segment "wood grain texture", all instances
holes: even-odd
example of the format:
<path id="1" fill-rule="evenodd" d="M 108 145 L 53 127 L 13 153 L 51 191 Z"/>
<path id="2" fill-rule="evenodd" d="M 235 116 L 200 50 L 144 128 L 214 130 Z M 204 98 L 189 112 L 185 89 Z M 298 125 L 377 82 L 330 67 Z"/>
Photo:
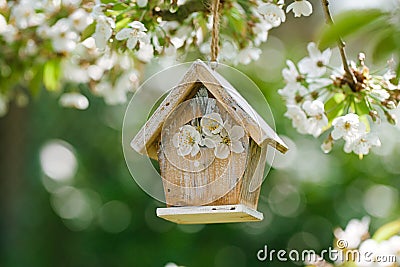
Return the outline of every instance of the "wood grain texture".
<path id="1" fill-rule="evenodd" d="M 188 95 L 193 94 L 194 87 L 198 81 L 202 82 L 210 92 L 236 121 L 236 123 L 243 126 L 251 138 L 260 146 L 266 144 L 274 147 L 284 154 L 288 149 L 286 145 L 262 118 L 233 87 L 232 85 L 216 72 L 212 70 L 204 63 L 198 59 L 189 69 L 184 76 L 181 81 L 168 95 L 160 105 L 131 142 L 131 146 L 138 152 L 142 154 L 146 154 L 153 159 L 157 159 L 156 148 L 163 124 L 171 112 L 175 110 L 178 105 L 188 98 Z"/>
<path id="2" fill-rule="evenodd" d="M 157 160 L 157 146 L 162 127 L 165 120 L 169 115 L 179 104 L 185 100 L 192 91 L 192 89 L 197 80 L 196 65 L 194 63 L 186 73 L 179 84 L 173 89 L 171 91 L 156 110 L 150 118 L 140 130 L 131 142 L 131 147 L 136 151 L 144 155 L 148 155 L 149 157 Z"/>
<path id="3" fill-rule="evenodd" d="M 260 147 L 251 139 L 249 146 L 249 150 L 247 163 L 246 170 L 242 179 L 242 185 L 240 193 L 240 199 L 239 203 L 243 204 L 251 208 L 256 209 L 258 204 L 258 201 L 261 189 L 261 185 L 263 180 L 265 164 L 266 164 L 267 145 Z"/>
<path id="4" fill-rule="evenodd" d="M 172 140 L 173 136 L 181 126 L 185 124 L 194 118 L 203 116 L 206 110 L 192 104 L 197 100 L 193 99 L 182 103 L 171 115 L 166 121 L 161 136 L 162 136 L 161 145 L 159 149 L 158 156 L 165 194 L 166 194 L 166 201 L 168 206 L 194 206 L 214 204 L 237 204 L 239 199 L 241 178 L 245 172 L 249 139 L 247 135 L 240 139 L 245 150 L 241 153 L 231 153 L 227 159 L 219 159 L 214 156 L 214 150 L 206 147 L 202 147 L 199 154 L 194 157 L 182 157 L 177 154 L 177 148 L 173 147 Z M 223 121 L 235 126 L 235 121 L 222 107 L 220 103 L 216 102 L 213 112 L 219 112 Z"/>
<path id="5" fill-rule="evenodd" d="M 255 210 L 240 204 L 238 205 L 231 205 L 209 206 L 205 206 L 183 207 L 161 208 L 157 208 L 157 216 L 176 223 L 181 224 L 200 224 L 219 223 L 242 222 L 255 222 L 263 220 L 263 214 Z"/>

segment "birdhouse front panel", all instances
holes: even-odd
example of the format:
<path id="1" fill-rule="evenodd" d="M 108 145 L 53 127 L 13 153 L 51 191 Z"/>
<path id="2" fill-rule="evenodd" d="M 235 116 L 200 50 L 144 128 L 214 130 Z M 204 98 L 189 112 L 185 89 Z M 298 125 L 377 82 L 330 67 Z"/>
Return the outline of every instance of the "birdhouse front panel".
<path id="1" fill-rule="evenodd" d="M 249 145 L 249 136 L 245 131 L 238 118 L 233 118 L 211 94 L 203 84 L 197 82 L 194 96 L 180 104 L 168 117 L 164 123 L 161 135 L 161 145 L 159 146 L 158 157 L 166 197 L 166 201 L 169 206 L 196 206 L 210 204 L 237 204 L 240 198 L 241 180 L 245 172 L 248 159 Z"/>

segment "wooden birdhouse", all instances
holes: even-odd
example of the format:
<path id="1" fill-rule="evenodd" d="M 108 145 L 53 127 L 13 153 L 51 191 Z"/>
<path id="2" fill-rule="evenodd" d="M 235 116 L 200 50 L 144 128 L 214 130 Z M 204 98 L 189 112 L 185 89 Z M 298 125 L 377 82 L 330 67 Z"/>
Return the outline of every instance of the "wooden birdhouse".
<path id="1" fill-rule="evenodd" d="M 158 161 L 161 174 L 167 207 L 157 209 L 157 216 L 173 222 L 184 224 L 258 221 L 263 220 L 263 214 L 257 211 L 257 207 L 266 161 L 267 150 L 271 146 L 283 153 L 287 152 L 287 147 L 274 131 L 234 88 L 219 74 L 201 61 L 196 61 L 185 74 L 180 83 L 173 88 L 131 142 L 131 146 L 138 152 Z"/>

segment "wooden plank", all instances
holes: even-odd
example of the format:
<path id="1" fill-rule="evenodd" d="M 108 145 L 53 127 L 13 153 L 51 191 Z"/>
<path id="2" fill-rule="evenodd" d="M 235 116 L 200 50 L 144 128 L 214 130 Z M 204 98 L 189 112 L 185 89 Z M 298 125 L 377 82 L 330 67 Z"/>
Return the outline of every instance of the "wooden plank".
<path id="1" fill-rule="evenodd" d="M 263 182 L 265 165 L 266 163 L 267 145 L 260 147 L 252 140 L 249 146 L 249 151 L 247 165 L 246 170 L 242 179 L 242 185 L 240 195 L 240 203 L 241 203 L 255 209 L 257 208 L 262 182 Z"/>
<path id="2" fill-rule="evenodd" d="M 156 212 L 158 217 L 159 217 L 178 224 L 200 224 L 221 223 L 244 222 L 254 222 L 263 220 L 263 214 L 244 205 L 239 204 L 240 205 L 203 206 L 178 207 L 162 208 L 158 208 Z"/>
<path id="3" fill-rule="evenodd" d="M 202 147 L 199 154 L 194 157 L 182 157 L 177 154 L 177 150 L 172 143 L 172 138 L 181 126 L 195 118 L 203 116 L 206 110 L 201 108 L 197 105 L 192 105 L 198 100 L 192 99 L 181 104 L 168 118 L 165 122 L 161 135 L 161 145 L 158 156 L 166 200 L 167 206 L 197 206 L 209 204 L 235 204 L 239 203 L 241 177 L 245 173 L 249 138 L 246 134 L 241 140 L 244 150 L 242 153 L 231 153 L 227 159 L 219 159 L 214 156 L 214 149 Z M 216 103 L 211 112 L 218 112 L 223 120 L 232 126 L 236 124 L 234 120 L 219 103 L 212 99 Z"/>

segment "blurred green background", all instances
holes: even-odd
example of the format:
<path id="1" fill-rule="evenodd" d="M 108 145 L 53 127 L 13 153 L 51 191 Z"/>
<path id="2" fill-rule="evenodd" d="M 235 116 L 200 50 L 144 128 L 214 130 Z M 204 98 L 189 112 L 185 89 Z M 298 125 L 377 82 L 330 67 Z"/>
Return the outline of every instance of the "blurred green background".
<path id="1" fill-rule="evenodd" d="M 334 227 L 344 227 L 351 218 L 372 217 L 372 232 L 384 223 L 398 218 L 400 211 L 399 199 L 400 177 L 400 148 L 399 127 L 380 126 L 382 146 L 360 161 L 354 154 L 346 155 L 338 145 L 329 155 L 323 154 L 319 147 L 324 136 L 318 140 L 300 135 L 294 131 L 289 120 L 283 117 L 285 107 L 276 90 L 283 86 L 281 74 L 286 58 L 297 60 L 306 55 L 306 44 L 315 38 L 315 33 L 323 21 L 319 5 L 313 1 L 315 11 L 310 18 L 293 19 L 292 14 L 288 15 L 288 21 L 279 28 L 271 31 L 260 60 L 240 69 L 252 78 L 263 92 L 274 113 L 277 131 L 289 145 L 290 151 L 287 155 L 278 157 L 262 188 L 258 210 L 264 213 L 264 221 L 257 223 L 181 226 L 156 218 L 155 209 L 165 205 L 154 200 L 140 189 L 131 177 L 125 164 L 121 144 L 122 121 L 126 106 L 111 107 L 104 104 L 102 99 L 91 97 L 89 110 L 82 111 L 60 108 L 54 95 L 44 92 L 26 108 L 11 107 L 9 113 L 0 120 L 0 266 L 164 266 L 169 262 L 185 266 L 297 266 L 289 262 L 259 262 L 255 254 L 266 245 L 272 249 L 313 249 L 319 251 L 332 245 Z M 348 53 L 353 60 L 360 50 L 369 52 L 361 38 L 348 40 Z M 346 1 L 337 1 L 333 11 L 337 13 Z M 158 70 L 155 66 L 149 65 L 147 76 Z M 375 1 L 365 1 L 365 5 Z"/>

